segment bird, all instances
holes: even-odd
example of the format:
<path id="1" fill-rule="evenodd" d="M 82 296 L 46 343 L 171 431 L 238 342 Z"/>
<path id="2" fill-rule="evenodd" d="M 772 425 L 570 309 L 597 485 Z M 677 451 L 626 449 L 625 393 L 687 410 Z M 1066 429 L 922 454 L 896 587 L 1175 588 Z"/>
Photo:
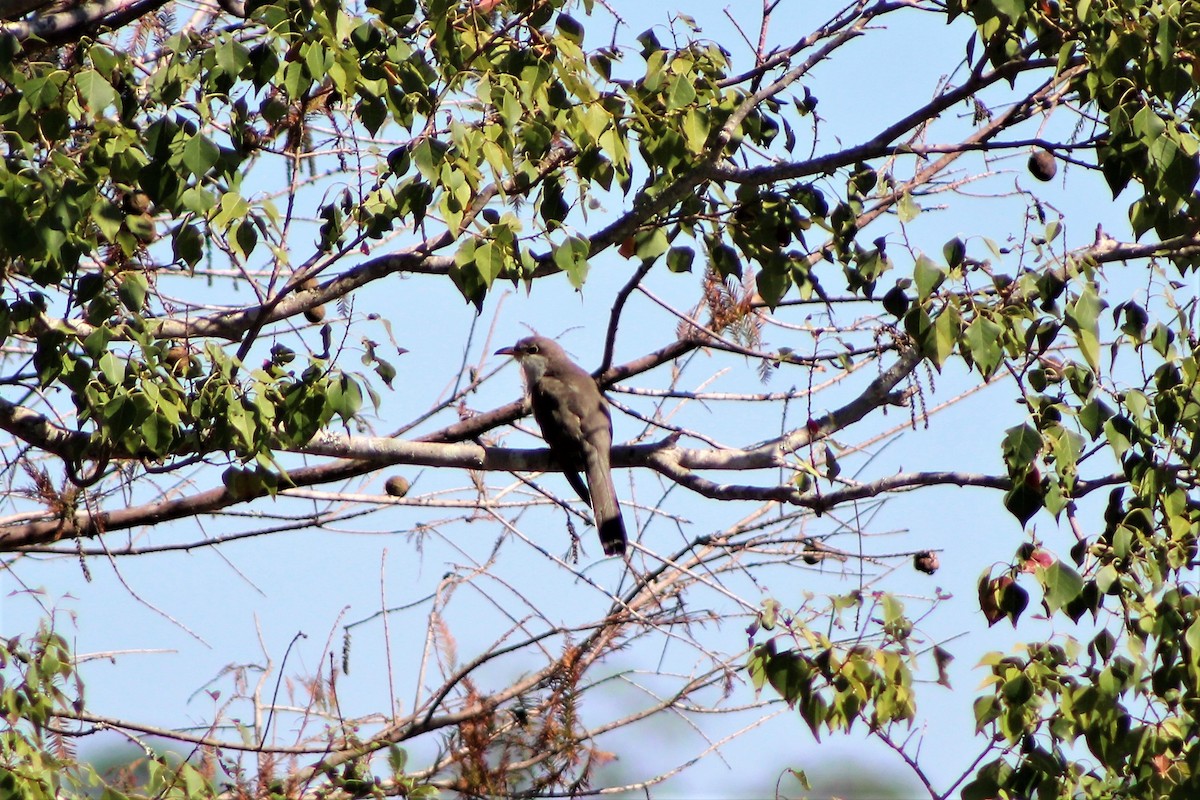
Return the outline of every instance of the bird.
<path id="1" fill-rule="evenodd" d="M 531 336 L 519 340 L 515 345 L 497 350 L 495 354 L 512 356 L 521 367 L 528 390 L 534 417 L 553 456 L 562 468 L 569 483 L 593 512 L 603 550 L 606 555 L 624 555 L 628 538 L 611 474 L 612 424 L 607 402 L 591 374 L 572 361 L 558 343 L 546 337 Z"/>

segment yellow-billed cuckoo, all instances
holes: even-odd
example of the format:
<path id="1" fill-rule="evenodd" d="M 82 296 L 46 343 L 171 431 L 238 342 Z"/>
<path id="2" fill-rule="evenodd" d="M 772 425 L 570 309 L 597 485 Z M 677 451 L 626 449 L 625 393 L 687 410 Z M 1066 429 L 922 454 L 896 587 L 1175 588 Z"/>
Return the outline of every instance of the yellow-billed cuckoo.
<path id="1" fill-rule="evenodd" d="M 607 403 L 592 376 L 572 361 L 557 343 L 544 337 L 532 336 L 520 340 L 513 346 L 500 349 L 496 354 L 513 356 L 521 366 L 529 391 L 533 414 L 553 455 L 564 470 L 567 480 L 583 500 L 591 505 L 605 555 L 619 555 L 625 552 L 627 537 L 611 474 L 610 457 L 612 426 Z M 587 483 L 578 475 L 583 472 Z"/>

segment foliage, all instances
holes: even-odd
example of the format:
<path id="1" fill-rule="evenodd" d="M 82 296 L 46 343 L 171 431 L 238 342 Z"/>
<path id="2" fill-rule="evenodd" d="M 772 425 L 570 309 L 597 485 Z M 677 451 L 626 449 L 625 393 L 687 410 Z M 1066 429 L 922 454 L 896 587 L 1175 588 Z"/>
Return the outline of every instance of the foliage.
<path id="1" fill-rule="evenodd" d="M 426 706 L 363 727 L 340 716 L 334 669 L 313 679 L 297 751 L 268 747 L 269 720 L 241 728 L 241 745 L 177 734 L 218 761 L 230 784 L 284 795 L 318 785 L 332 796 L 591 792 L 610 754 L 592 740 L 611 728 L 584 720 L 579 700 L 605 681 L 588 673 L 638 639 L 679 622 L 706 666 L 611 729 L 691 704 L 704 691 L 730 693 L 735 668 L 764 697 L 782 697 L 817 736 L 861 728 L 896 751 L 935 797 L 1189 797 L 1197 788 L 1200 604 L 1190 581 L 1200 529 L 1200 355 L 1185 283 L 1198 265 L 1200 6 L 1176 0 L 983 0 L 856 3 L 772 49 L 760 44 L 748 69 L 687 17 L 600 45 L 607 6 L 553 0 L 374 0 L 353 8 L 325 1 L 253 0 L 181 23 L 157 1 L 129 18 L 103 4 L 0 24 L 0 339 L 4 343 L 0 405 L 12 514 L 0 527 L 9 570 L 30 552 L 109 557 L 113 533 L 207 514 L 408 464 L 491 472 L 556 469 L 546 453 L 498 447 L 493 432 L 526 413 L 521 401 L 480 413 L 466 405 L 488 376 L 475 372 L 389 437 L 371 435 L 370 415 L 421 385 L 390 362 L 424 331 L 393 330 L 402 314 L 357 313 L 353 300 L 404 276 L 451 284 L 481 314 L 509 284 L 532 294 L 557 274 L 576 289 L 594 285 L 598 268 L 630 274 L 612 302 L 599 381 L 614 388 L 671 362 L 678 368 L 647 396 L 724 401 L 683 387 L 683 367 L 699 350 L 752 361 L 763 379 L 780 372 L 808 390 L 739 396 L 774 410 L 770 437 L 700 431 L 672 423 L 662 404 L 628 414 L 654 433 L 613 453 L 615 462 L 710 503 L 755 501 L 779 516 L 692 534 L 676 553 L 651 553 L 606 600 L 604 614 L 572 625 L 545 611 L 526 629 L 523 595 L 488 651 L 461 664 L 442 615 L 453 591 L 433 590 L 424 656 L 435 650 L 443 681 Z M 758 574 L 870 559 L 794 529 L 897 492 L 942 484 L 987 488 L 1028 534 L 1006 563 L 986 567 L 977 584 L 979 626 L 1007 621 L 1026 641 L 1012 654 L 985 655 L 986 683 L 973 708 L 981 755 L 961 778 L 937 789 L 903 732 L 918 718 L 921 671 L 944 683 L 952 654 L 886 586 L 839 592 L 746 602 Z M 48 628 L 4 651 L 2 785 L 31 799 L 87 791 L 102 779 L 73 760 L 61 721 L 89 722 L 65 639 Z M 836 65 L 851 43 L 906 17 L 952 24 L 965 56 L 929 98 L 855 139 L 824 134 L 818 65 Z M 916 429 L 935 381 L 965 374 L 974 388 L 1002 382 L 1024 410 L 995 434 L 994 475 L 929 469 L 851 478 L 844 465 L 904 428 L 848 431 L 899 406 Z M 1130 242 L 1102 230 L 1082 242 L 1059 210 L 1027 188 L 1000 189 L 992 160 L 973 178 L 954 171 L 972 154 L 1030 154 L 1033 177 L 1086 182 L 1096 175 L 1127 208 Z M 951 235 L 922 228 L 940 201 L 959 203 L 977 182 L 992 199 L 1019 206 L 1024 227 L 1001 242 L 981 230 Z M 624 304 L 656 279 L 694 293 L 673 338 L 644 342 Z M 217 772 L 153 757 L 145 792 L 169 798 L 212 794 Z M 732 653 L 690 632 L 692 623 L 749 617 L 749 651 Z M 543 659 L 506 686 L 480 689 L 476 671 L 515 650 Z M 401 744 L 440 730 L 447 744 L 428 765 L 410 771 Z M 472 473 L 463 522 L 501 519 L 482 480 Z M 932 574 L 931 554 L 917 548 L 887 557 Z M 718 587 L 734 611 L 683 603 Z M 639 358 L 614 364 L 617 335 L 635 339 Z M 1028 527 L 1040 519 L 1074 534 L 1066 545 Z M 298 528 L 342 518 L 332 507 L 288 524 Z M 156 476 L 179 476 L 180 499 L 163 499 Z M 663 622 L 662 596 L 679 597 L 679 619 Z M 1133 291 L 1115 278 L 1123 262 L 1140 272 Z M 811 395 L 848 386 L 821 413 Z M 596 582 L 561 559 L 546 557 L 583 584 Z M 765 3 L 762 40 L 783 11 Z M 406 482 L 387 502 L 419 504 Z M 184 470 L 196 464 L 210 489 L 197 490 Z M 726 482 L 722 471 L 750 472 L 758 483 Z M 519 539 L 517 509 L 498 535 Z M 1031 602 L 1053 626 L 1031 626 Z"/>
<path id="2" fill-rule="evenodd" d="M 48 627 L 43 627 L 28 643 L 15 636 L 0 653 L 0 712 L 8 726 L 0 735 L 0 784 L 5 796 L 21 800 L 46 800 L 66 796 L 82 796 L 103 787 L 105 800 L 125 800 L 129 796 L 108 783 L 92 767 L 76 762 L 72 733 L 61 726 L 60 716 L 83 710 L 83 687 L 72 665 L 73 658 L 65 639 Z M 146 776 L 139 789 L 144 795 L 165 798 L 203 798 L 215 796 L 208 778 L 188 763 L 171 764 L 169 759 L 150 753 L 139 763 Z"/>

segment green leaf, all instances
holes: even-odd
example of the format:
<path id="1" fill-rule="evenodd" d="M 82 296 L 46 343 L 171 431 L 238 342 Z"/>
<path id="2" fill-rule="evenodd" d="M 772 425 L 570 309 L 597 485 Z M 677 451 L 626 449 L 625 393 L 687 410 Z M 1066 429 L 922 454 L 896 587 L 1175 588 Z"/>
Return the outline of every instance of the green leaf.
<path id="1" fill-rule="evenodd" d="M 395 367 L 389 362 L 381 358 L 377 358 L 374 370 L 389 388 L 394 388 L 392 383 L 397 373 Z"/>
<path id="2" fill-rule="evenodd" d="M 694 108 L 688 110 L 684 117 L 682 129 L 690 151 L 696 154 L 702 153 L 707 142 L 710 131 L 710 115 Z"/>
<path id="3" fill-rule="evenodd" d="M 304 58 L 304 62 L 311 77 L 316 80 L 324 78 L 328 73 L 333 61 L 333 54 L 319 42 L 312 42 L 301 48 Z"/>
<path id="4" fill-rule="evenodd" d="M 686 73 L 677 77 L 672 83 L 668 93 L 667 104 L 668 111 L 673 111 L 690 104 L 697 98 L 692 76 Z"/>
<path id="5" fill-rule="evenodd" d="M 112 386 L 120 386 L 124 383 L 125 369 L 125 361 L 111 352 L 105 352 L 101 357 L 99 361 L 99 367 L 106 381 Z"/>
<path id="6" fill-rule="evenodd" d="M 897 213 L 899 218 L 902 223 L 908 223 L 915 219 L 920 213 L 922 209 L 914 200 L 910 192 L 904 192 L 897 205 Z"/>
<path id="7" fill-rule="evenodd" d="M 1041 434 L 1034 428 L 1027 424 L 1008 429 L 1002 444 L 1005 460 L 1011 472 L 1021 470 L 1031 463 L 1041 452 L 1043 441 Z"/>
<path id="8" fill-rule="evenodd" d="M 172 246 L 175 259 L 182 262 L 193 268 L 203 257 L 204 240 L 198 228 L 189 222 L 178 226 L 175 230 L 172 237 Z"/>
<path id="9" fill-rule="evenodd" d="M 1185 639 L 1191 650 L 1191 662 L 1187 665 L 1194 671 L 1200 664 L 1200 619 L 1196 619 L 1189 626 L 1185 634 Z"/>
<path id="10" fill-rule="evenodd" d="M 992 5 L 997 12 L 1005 16 L 1009 22 L 1017 22 L 1025 14 L 1027 6 L 1027 0 L 991 0 Z"/>
<path id="11" fill-rule="evenodd" d="M 922 253 L 917 259 L 914 268 L 914 281 L 918 291 L 918 299 L 923 303 L 941 285 L 946 276 L 945 271 L 938 265 Z"/>
<path id="12" fill-rule="evenodd" d="M 539 212 L 545 222 L 553 228 L 555 223 L 562 223 L 569 211 L 569 206 L 564 197 L 562 184 L 556 180 L 547 180 L 542 187 L 541 201 L 539 205 Z"/>
<path id="13" fill-rule="evenodd" d="M 598 142 L 602 134 L 612 123 L 612 118 L 605 110 L 603 106 L 597 103 L 593 103 L 580 110 L 579 115 L 580 122 L 588 135 L 593 142 Z"/>
<path id="14" fill-rule="evenodd" d="M 1131 126 L 1133 133 L 1140 138 L 1147 147 L 1152 147 L 1157 143 L 1163 140 L 1167 126 L 1163 120 L 1149 105 L 1145 105 L 1132 119 Z"/>
<path id="15" fill-rule="evenodd" d="M 666 262 L 668 270 L 674 273 L 690 272 L 695 256 L 695 251 L 690 247 L 679 246 L 675 247 L 671 247 L 667 254 Z"/>
<path id="16" fill-rule="evenodd" d="M 567 274 L 572 285 L 577 289 L 581 288 L 585 281 L 589 270 L 588 255 L 590 246 L 586 239 L 575 236 L 569 236 L 562 244 L 554 247 L 552 251 L 552 259 L 556 266 Z"/>
<path id="17" fill-rule="evenodd" d="M 474 257 L 478 241 L 474 238 L 463 238 L 455 255 L 455 262 L 448 274 L 468 302 L 474 303 L 478 308 L 482 308 L 482 303 L 487 291 L 488 287 L 484 282 L 475 263 Z"/>
<path id="18" fill-rule="evenodd" d="M 59 99 L 61 92 L 61 88 L 68 78 L 67 72 L 57 70 L 42 77 L 32 78 L 24 82 L 22 89 L 22 95 L 25 102 L 35 111 L 55 104 Z"/>
<path id="19" fill-rule="evenodd" d="M 747 667 L 751 681 L 756 693 L 761 691 L 766 683 L 766 664 L 772 654 L 770 643 L 766 645 L 757 645 L 753 650 L 748 660 Z"/>
<path id="20" fill-rule="evenodd" d="M 1034 695 L 1034 685 L 1027 675 L 1019 672 L 1013 679 L 1004 682 L 1000 690 L 1001 696 L 1011 705 L 1021 705 L 1027 703 Z"/>
<path id="21" fill-rule="evenodd" d="M 934 327 L 932 341 L 927 343 L 933 346 L 926 350 L 931 360 L 940 369 L 953 352 L 961 333 L 961 322 L 956 309 L 952 306 L 948 306 L 938 316 L 934 323 Z"/>
<path id="22" fill-rule="evenodd" d="M 363 399 L 360 388 L 357 383 L 346 375 L 341 375 L 337 379 L 330 381 L 326 395 L 327 402 L 333 413 L 341 417 L 344 423 L 349 423 L 361 408 Z"/>
<path id="23" fill-rule="evenodd" d="M 236 40 L 227 40 L 215 49 L 215 58 L 217 66 L 228 76 L 235 77 L 239 75 L 243 69 L 250 64 L 250 52 L 246 47 Z"/>
<path id="24" fill-rule="evenodd" d="M 237 435 L 236 439 L 238 446 L 238 450 L 243 453 L 247 452 L 253 447 L 256 431 L 254 421 L 239 399 L 233 399 L 226 407 L 226 418 L 231 428 Z"/>
<path id="25" fill-rule="evenodd" d="M 98 326 L 83 340 L 83 346 L 86 353 L 93 358 L 96 359 L 105 354 L 107 346 L 111 342 L 113 335 L 112 331 L 106 326 Z"/>
<path id="26" fill-rule="evenodd" d="M 98 197 L 92 209 L 92 219 L 105 239 L 110 242 L 115 242 L 125 220 L 125 215 L 118 206 L 102 197 Z"/>
<path id="27" fill-rule="evenodd" d="M 107 80 L 94 70 L 83 70 L 75 76 L 75 83 L 84 105 L 92 114 L 96 118 L 102 117 L 106 109 L 116 104 L 118 95 L 112 86 Z"/>
<path id="28" fill-rule="evenodd" d="M 1038 569 L 1037 573 L 1044 590 L 1044 598 L 1049 611 L 1053 613 L 1064 607 L 1078 596 L 1083 589 L 1084 581 L 1076 571 L 1060 561 L 1056 561 L 1048 567 Z"/>
<path id="29" fill-rule="evenodd" d="M 668 250 L 669 240 L 665 232 L 660 227 L 656 227 L 651 230 L 639 233 L 635 238 L 636 248 L 635 253 L 637 257 L 643 261 L 652 261 Z"/>
<path id="30" fill-rule="evenodd" d="M 584 37 L 584 28 L 580 22 L 569 15 L 560 13 L 557 17 L 555 23 L 557 29 L 565 39 L 577 45 L 581 45 Z"/>
<path id="31" fill-rule="evenodd" d="M 93 65 L 98 72 L 103 75 L 110 75 L 118 68 L 119 64 L 118 58 L 112 50 L 104 45 L 94 44 L 88 50 L 88 55 L 91 60 Z"/>
<path id="32" fill-rule="evenodd" d="M 182 151 L 182 163 L 193 176 L 202 177 L 216 164 L 220 156 L 220 151 L 216 144 L 203 135 L 199 134 L 189 139 Z"/>
<path id="33" fill-rule="evenodd" d="M 1019 480 L 1004 496 L 1004 506 L 1023 526 L 1043 507 L 1045 498 L 1040 486 L 1033 486 L 1024 480 Z"/>
<path id="34" fill-rule="evenodd" d="M 769 308 L 774 309 L 786 293 L 791 284 L 791 278 L 789 270 L 764 268 L 755 277 L 756 288 L 763 301 Z"/>
<path id="35" fill-rule="evenodd" d="M 999 603 L 1000 609 L 1015 628 L 1019 618 L 1028 605 L 1028 592 L 1016 582 L 1010 582 L 1001 589 Z"/>
<path id="36" fill-rule="evenodd" d="M 1003 355 L 1003 351 L 1000 345 L 1000 337 L 1003 332 L 1003 327 L 984 316 L 978 316 L 966 329 L 965 343 L 981 375 L 986 378 L 991 376 L 1000 363 Z"/>
<path id="37" fill-rule="evenodd" d="M 475 264 L 486 285 L 490 287 L 494 280 L 502 274 L 505 264 L 503 250 L 494 242 L 484 242 L 475 247 Z"/>
<path id="38" fill-rule="evenodd" d="M 961 265 L 965 257 L 965 244 L 961 238 L 956 237 L 947 242 L 943 248 L 943 253 L 948 265 L 951 269 L 955 269 Z"/>
<path id="39" fill-rule="evenodd" d="M 139 429 L 142 437 L 143 443 L 150 452 L 157 455 L 162 452 L 159 448 L 160 443 L 158 419 L 155 415 L 150 415 L 144 419 Z"/>
<path id="40" fill-rule="evenodd" d="M 1100 343 L 1098 322 L 1100 313 L 1106 304 L 1097 294 L 1093 286 L 1089 285 L 1066 310 L 1066 323 L 1075 334 L 1077 343 L 1085 359 L 1094 372 L 1099 370 Z"/>
<path id="41" fill-rule="evenodd" d="M 712 248 L 710 255 L 712 268 L 723 278 L 734 276 L 741 278 L 742 274 L 742 266 L 736 250 L 727 244 L 721 243 Z"/>
<path id="42" fill-rule="evenodd" d="M 949 689 L 951 685 L 948 668 L 954 657 L 950 652 L 939 646 L 933 646 L 933 654 L 938 674 L 937 683 L 944 686 Z"/>
<path id="43" fill-rule="evenodd" d="M 801 655 L 794 652 L 783 652 L 770 657 L 766 664 L 766 679 L 788 704 L 794 704 L 802 695 L 811 691 L 812 671 Z"/>
<path id="44" fill-rule="evenodd" d="M 390 768 L 395 776 L 399 776 L 403 774 L 408 758 L 407 751 L 392 743 L 388 748 L 387 760 Z"/>
<path id="45" fill-rule="evenodd" d="M 149 286 L 145 275 L 140 272 L 127 272 L 123 276 L 118 289 L 118 295 L 123 305 L 131 312 L 138 313 L 143 310 Z"/>
<path id="46" fill-rule="evenodd" d="M 232 240 L 235 249 L 244 257 L 250 256 L 257 245 L 258 237 L 258 232 L 252 218 L 248 218 L 235 225 Z"/>

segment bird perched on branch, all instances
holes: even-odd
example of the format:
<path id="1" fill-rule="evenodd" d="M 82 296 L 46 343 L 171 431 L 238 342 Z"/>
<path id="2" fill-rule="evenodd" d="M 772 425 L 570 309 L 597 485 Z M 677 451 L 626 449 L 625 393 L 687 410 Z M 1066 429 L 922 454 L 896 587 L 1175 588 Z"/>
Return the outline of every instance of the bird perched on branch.
<path id="1" fill-rule="evenodd" d="M 572 361 L 556 342 L 540 335 L 520 339 L 515 345 L 498 350 L 496 354 L 513 356 L 521 366 L 529 392 L 534 417 L 552 454 L 564 470 L 567 480 L 583 500 L 591 505 L 605 555 L 620 555 L 625 552 L 627 537 L 611 474 L 610 455 L 612 440 L 612 425 L 607 403 L 592 376 Z M 581 470 L 587 482 L 578 474 Z"/>

